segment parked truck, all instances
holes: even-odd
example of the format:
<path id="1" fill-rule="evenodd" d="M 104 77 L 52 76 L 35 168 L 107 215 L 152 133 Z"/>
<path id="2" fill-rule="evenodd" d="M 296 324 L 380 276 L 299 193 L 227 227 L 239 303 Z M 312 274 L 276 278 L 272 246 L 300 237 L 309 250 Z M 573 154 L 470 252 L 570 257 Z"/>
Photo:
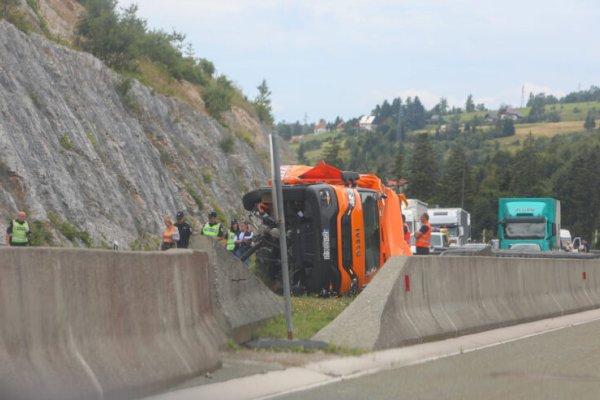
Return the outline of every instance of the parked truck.
<path id="1" fill-rule="evenodd" d="M 561 215 L 560 201 L 552 198 L 499 198 L 499 213 L 498 234 L 500 249 L 510 249 L 512 245 L 519 243 L 537 243 L 542 251 L 556 250 L 560 249 Z"/>
<path id="2" fill-rule="evenodd" d="M 461 208 L 431 208 L 428 210 L 429 218 L 429 222 L 433 230 L 445 231 L 447 228 L 448 240 L 451 245 L 463 246 L 468 242 L 471 236 L 471 222 L 470 213 Z"/>

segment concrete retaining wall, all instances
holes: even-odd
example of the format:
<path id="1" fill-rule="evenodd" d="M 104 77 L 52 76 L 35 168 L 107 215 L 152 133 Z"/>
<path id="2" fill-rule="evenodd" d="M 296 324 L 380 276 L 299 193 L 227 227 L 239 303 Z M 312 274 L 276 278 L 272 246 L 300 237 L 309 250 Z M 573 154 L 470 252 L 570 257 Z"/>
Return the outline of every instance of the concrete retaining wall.
<path id="1" fill-rule="evenodd" d="M 354 302 L 335 320 L 313 338 L 346 347 L 368 349 L 382 349 L 461 335 L 600 307 L 600 261 L 593 260 L 514 259 L 487 257 L 415 257 L 393 257 Z"/>
<path id="2" fill-rule="evenodd" d="M 283 300 L 266 287 L 241 261 L 214 239 L 202 236 L 194 236 L 189 247 L 207 252 L 209 257 L 212 305 L 214 314 L 220 327 L 228 336 L 238 342 L 244 342 L 251 339 L 253 333 L 259 325 L 276 316 L 283 314 L 284 310 Z"/>
<path id="3" fill-rule="evenodd" d="M 207 370 L 218 368 L 220 362 L 218 349 L 223 343 L 223 338 L 212 315 L 209 293 L 208 259 L 205 253 L 180 250 L 157 253 L 143 253 L 33 248 L 2 248 L 0 255 L 0 398 L 16 398 L 17 393 L 28 399 L 80 399 L 129 398 L 154 392 Z"/>

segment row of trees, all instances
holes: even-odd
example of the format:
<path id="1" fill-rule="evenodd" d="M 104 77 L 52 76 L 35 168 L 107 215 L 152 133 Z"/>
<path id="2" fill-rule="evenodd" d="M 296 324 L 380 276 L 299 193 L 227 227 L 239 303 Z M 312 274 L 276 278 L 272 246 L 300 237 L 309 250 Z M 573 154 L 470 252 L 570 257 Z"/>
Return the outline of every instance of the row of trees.
<path id="1" fill-rule="evenodd" d="M 411 198 L 418 198 L 431 204 L 447 207 L 463 207 L 472 213 L 474 239 L 479 239 L 484 229 L 489 233 L 496 233 L 498 197 L 555 197 L 561 200 L 563 209 L 563 225 L 590 241 L 594 236 L 596 227 L 600 226 L 600 179 L 594 172 L 600 165 L 600 133 L 593 131 L 567 136 L 558 136 L 551 138 L 535 138 L 529 135 L 515 152 L 500 150 L 499 145 L 485 140 L 474 142 L 467 140 L 465 134 L 452 141 L 438 140 L 427 134 L 411 135 L 405 143 L 390 144 L 385 135 L 378 133 L 336 139 L 327 144 L 323 153 L 323 159 L 328 163 L 342 169 L 373 172 L 385 179 L 407 178 L 409 183 L 405 193 Z"/>

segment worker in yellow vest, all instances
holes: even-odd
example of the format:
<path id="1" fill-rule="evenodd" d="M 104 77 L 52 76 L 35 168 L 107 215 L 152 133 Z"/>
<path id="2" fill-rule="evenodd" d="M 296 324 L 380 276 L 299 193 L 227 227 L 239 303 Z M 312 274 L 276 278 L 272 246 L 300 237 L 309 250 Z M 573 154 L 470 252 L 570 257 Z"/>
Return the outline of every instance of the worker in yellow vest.
<path id="1" fill-rule="evenodd" d="M 201 235 L 212 237 L 218 240 L 223 241 L 225 236 L 224 230 L 221 224 L 217 220 L 217 214 L 215 211 L 211 211 L 208 215 L 208 221 L 203 227 L 201 231 Z"/>
<path id="2" fill-rule="evenodd" d="M 421 228 L 414 234 L 416 241 L 415 245 L 416 247 L 416 255 L 428 255 L 430 250 L 431 236 L 431 226 L 429 223 L 429 217 L 427 213 L 424 213 L 420 216 L 420 220 L 422 224 Z"/>
<path id="3" fill-rule="evenodd" d="M 226 248 L 229 251 L 234 252 L 234 251 L 236 247 L 235 241 L 240 231 L 240 228 L 238 222 L 234 218 L 231 222 L 231 225 L 228 234 L 228 238 Z"/>
<path id="4" fill-rule="evenodd" d="M 16 219 L 11 221 L 7 229 L 6 234 L 6 244 L 9 246 L 26 246 L 30 245 L 30 240 L 31 232 L 28 224 L 25 219 L 27 214 L 23 211 L 19 211 Z"/>

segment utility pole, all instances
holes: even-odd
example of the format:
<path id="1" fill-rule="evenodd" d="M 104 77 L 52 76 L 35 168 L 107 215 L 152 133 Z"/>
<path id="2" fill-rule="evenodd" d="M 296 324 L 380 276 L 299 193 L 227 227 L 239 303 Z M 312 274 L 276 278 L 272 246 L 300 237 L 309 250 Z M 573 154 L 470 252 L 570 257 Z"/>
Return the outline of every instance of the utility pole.
<path id="1" fill-rule="evenodd" d="M 271 161 L 272 191 L 272 196 L 277 226 L 279 233 L 279 238 L 281 262 L 283 286 L 285 305 L 285 312 L 287 327 L 287 332 L 288 340 L 293 340 L 293 331 L 291 311 L 291 296 L 289 272 L 284 210 L 281 178 L 279 148 L 278 141 L 279 139 L 277 135 L 269 134 L 270 141 Z"/>
<path id="2" fill-rule="evenodd" d="M 465 165 L 463 165 L 462 174 L 462 180 L 461 199 L 461 208 L 464 209 L 464 200 L 465 182 Z"/>

